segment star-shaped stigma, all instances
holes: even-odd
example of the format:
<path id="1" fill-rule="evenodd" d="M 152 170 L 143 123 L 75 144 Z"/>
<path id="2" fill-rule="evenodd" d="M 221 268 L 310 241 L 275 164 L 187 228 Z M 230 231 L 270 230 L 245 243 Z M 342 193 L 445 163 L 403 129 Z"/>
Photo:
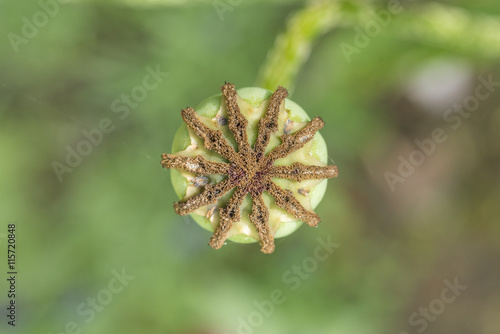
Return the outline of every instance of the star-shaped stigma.
<path id="1" fill-rule="evenodd" d="M 255 144 L 251 147 L 247 134 L 248 121 L 239 109 L 237 92 L 234 85 L 227 83 L 221 87 L 228 117 L 219 121 L 227 125 L 237 144 L 237 150 L 226 141 L 221 130 L 210 128 L 199 119 L 193 108 L 189 107 L 181 111 L 182 118 L 190 129 L 203 140 L 205 149 L 213 151 L 225 158 L 227 162 L 210 161 L 199 155 L 192 157 L 169 154 L 163 154 L 161 163 L 163 167 L 183 170 L 198 176 L 192 181 L 203 188 L 202 192 L 174 204 L 175 212 L 180 215 L 186 215 L 202 207 L 216 203 L 221 197 L 234 188 L 234 192 L 224 207 L 219 210 L 220 219 L 209 244 L 216 250 L 223 245 L 234 223 L 239 221 L 241 217 L 240 208 L 246 196 L 250 194 L 252 201 L 252 208 L 249 218 L 255 226 L 260 239 L 262 253 L 270 253 L 274 252 L 274 238 L 269 225 L 269 211 L 263 199 L 263 192 L 266 192 L 274 198 L 276 205 L 310 226 L 317 226 L 321 219 L 315 212 L 307 210 L 297 199 L 291 191 L 280 187 L 271 179 L 279 178 L 297 181 L 331 178 L 338 176 L 338 170 L 336 165 L 323 166 L 307 165 L 297 162 L 287 166 L 273 164 L 277 160 L 283 158 L 305 146 L 324 125 L 323 119 L 316 117 L 299 130 L 290 135 L 292 126 L 285 122 L 284 133 L 281 137 L 281 143 L 266 154 L 266 150 L 272 134 L 278 131 L 278 122 L 280 107 L 288 95 L 286 88 L 279 87 L 269 99 L 266 114 L 259 121 Z M 207 184 L 205 176 L 219 174 L 228 176 L 219 183 Z M 307 196 L 308 190 L 298 189 L 300 194 Z"/>

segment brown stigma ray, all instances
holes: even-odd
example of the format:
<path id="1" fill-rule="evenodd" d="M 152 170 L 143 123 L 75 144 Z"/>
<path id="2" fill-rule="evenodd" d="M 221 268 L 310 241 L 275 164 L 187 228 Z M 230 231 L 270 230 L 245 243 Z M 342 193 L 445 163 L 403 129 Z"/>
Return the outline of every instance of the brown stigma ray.
<path id="1" fill-rule="evenodd" d="M 174 203 L 174 209 L 177 214 L 182 215 L 186 215 L 199 208 L 206 205 L 216 203 L 216 201 L 235 186 L 232 183 L 229 179 L 223 181 L 214 185 L 209 184 L 205 186 L 202 192 L 188 199 L 184 202 L 180 202 Z"/>
<path id="2" fill-rule="evenodd" d="M 250 219 L 255 226 L 261 240 L 261 251 L 268 254 L 273 252 L 275 247 L 274 244 L 274 238 L 272 234 L 268 223 L 269 217 L 269 213 L 268 209 L 265 204 L 261 193 L 252 193 L 252 212 L 250 216 Z"/>
<path id="3" fill-rule="evenodd" d="M 270 98 L 266 116 L 259 121 L 259 129 L 257 138 L 256 142 L 254 146 L 254 151 L 259 157 L 263 155 L 268 144 L 270 139 L 270 135 L 278 130 L 278 123 L 279 109 L 282 102 L 288 95 L 288 92 L 284 88 L 280 86 L 273 94 Z"/>
<path id="4" fill-rule="evenodd" d="M 336 165 L 328 166 L 308 166 L 301 163 L 295 163 L 289 166 L 271 166 L 269 173 L 271 177 L 279 178 L 283 178 L 293 180 L 300 182 L 304 180 L 318 179 L 333 178 L 338 176 L 338 169 Z"/>
<path id="5" fill-rule="evenodd" d="M 163 167 L 179 169 L 201 176 L 216 174 L 227 175 L 227 179 L 215 184 L 199 184 L 204 188 L 201 192 L 183 201 L 174 203 L 174 211 L 180 215 L 186 215 L 204 206 L 217 203 L 219 199 L 231 190 L 236 189 L 224 207 L 219 208 L 220 219 L 209 243 L 213 248 L 217 249 L 223 246 L 234 224 L 241 220 L 241 205 L 248 194 L 252 198 L 252 210 L 249 217 L 256 229 L 260 239 L 261 251 L 265 253 L 272 253 L 274 249 L 274 238 L 269 223 L 270 214 L 263 197 L 264 191 L 273 197 L 276 205 L 310 226 L 317 226 L 321 219 L 315 212 L 305 209 L 290 190 L 283 189 L 273 182 L 271 178 L 280 178 L 298 181 L 331 178 L 338 176 L 337 166 L 309 166 L 298 162 L 288 166 L 275 166 L 274 162 L 300 149 L 314 137 L 318 130 L 324 126 L 324 122 L 318 116 L 292 135 L 285 131 L 281 138 L 281 144 L 272 149 L 268 154 L 264 155 L 272 134 L 278 131 L 278 121 L 280 111 L 288 94 L 285 88 L 279 87 L 269 99 L 265 117 L 260 119 L 256 141 L 253 149 L 249 143 L 247 133 L 248 121 L 241 112 L 238 103 L 238 97 L 234 85 L 226 82 L 221 88 L 228 117 L 227 124 L 237 144 L 238 152 L 226 141 L 221 130 L 211 129 L 198 119 L 195 110 L 189 107 L 181 111 L 182 117 L 189 128 L 204 141 L 204 147 L 217 153 L 229 161 L 229 163 L 216 162 L 207 160 L 201 156 L 191 157 L 163 154 L 161 163 Z M 210 210 L 215 211 L 215 206 Z M 301 194 L 307 194 L 304 190 Z"/>
<path id="6" fill-rule="evenodd" d="M 178 156 L 171 154 L 163 154 L 161 163 L 163 167 L 168 168 L 182 169 L 191 173 L 204 176 L 216 174 L 228 174 L 230 169 L 230 164 L 215 162 L 207 160 L 201 156 L 192 157 Z"/>
<path id="7" fill-rule="evenodd" d="M 267 165 L 274 163 L 275 160 L 286 157 L 291 153 L 298 150 L 304 146 L 308 142 L 312 140 L 317 131 L 321 129 L 324 125 L 324 121 L 319 117 L 316 117 L 311 121 L 302 129 L 298 131 L 292 135 L 285 134 L 281 137 L 282 143 L 271 151 L 266 157 L 265 162 Z"/>
<path id="8" fill-rule="evenodd" d="M 275 183 L 269 180 L 267 191 L 276 201 L 276 205 L 284 209 L 298 219 L 313 227 L 318 225 L 320 221 L 319 216 L 315 213 L 311 211 L 306 210 L 295 197 L 291 191 L 283 189 L 275 184 Z"/>
<path id="9" fill-rule="evenodd" d="M 226 82 L 221 88 L 224 98 L 228 116 L 228 125 L 235 139 L 238 146 L 238 152 L 243 159 L 248 163 L 251 163 L 252 154 L 250 144 L 249 144 L 246 130 L 248 125 L 247 119 L 243 116 L 237 103 L 237 93 L 234 85 Z"/>
<path id="10" fill-rule="evenodd" d="M 193 108 L 189 107 L 181 111 L 181 115 L 186 124 L 204 141 L 204 147 L 209 150 L 212 150 L 219 154 L 231 162 L 236 163 L 241 163 L 240 157 L 234 150 L 232 146 L 228 144 L 223 135 L 222 131 L 218 130 L 213 130 L 204 124 L 196 117 L 196 113 Z"/>
<path id="11" fill-rule="evenodd" d="M 227 203 L 226 207 L 220 210 L 220 222 L 213 235 L 209 243 L 214 249 L 220 248 L 224 243 L 231 228 L 233 223 L 240 220 L 240 207 L 243 201 L 247 194 L 243 187 L 237 187 L 235 192 Z"/>

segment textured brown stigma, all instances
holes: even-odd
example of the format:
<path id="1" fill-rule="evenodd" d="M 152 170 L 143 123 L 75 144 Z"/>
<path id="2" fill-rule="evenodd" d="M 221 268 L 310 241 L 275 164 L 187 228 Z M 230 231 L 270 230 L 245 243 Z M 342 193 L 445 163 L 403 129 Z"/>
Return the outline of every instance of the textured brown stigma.
<path id="1" fill-rule="evenodd" d="M 273 94 L 270 98 L 266 116 L 259 121 L 259 129 L 257 139 L 254 148 L 255 153 L 260 156 L 264 154 L 265 149 L 268 144 L 270 139 L 270 135 L 278 130 L 278 124 L 279 108 L 282 102 L 288 95 L 288 93 L 286 89 L 280 86 Z"/>
<path id="2" fill-rule="evenodd" d="M 271 178 L 282 178 L 296 181 L 317 180 L 336 177 L 338 173 L 337 166 L 309 166 L 298 162 L 288 166 L 275 166 L 274 162 L 300 149 L 314 137 L 317 131 L 324 126 L 324 122 L 317 116 L 297 132 L 290 134 L 293 124 L 289 119 L 286 123 L 280 144 L 265 155 L 266 148 L 269 144 L 272 134 L 278 131 L 278 123 L 280 108 L 288 94 L 286 88 L 280 87 L 270 97 L 265 116 L 259 120 L 259 127 L 254 148 L 249 143 L 247 133 L 248 121 L 241 112 L 235 86 L 227 82 L 221 88 L 228 119 L 218 115 L 217 123 L 222 126 L 227 124 L 237 144 L 237 151 L 226 141 L 221 130 L 214 130 L 200 121 L 192 107 L 182 110 L 181 115 L 189 128 L 204 141 L 204 147 L 217 153 L 228 161 L 227 163 L 210 161 L 201 156 L 191 157 L 163 154 L 161 162 L 163 167 L 184 170 L 197 176 L 191 183 L 202 189 L 200 193 L 174 204 L 175 211 L 180 215 L 186 215 L 204 206 L 213 204 L 231 190 L 236 189 L 225 206 L 218 210 L 220 218 L 219 223 L 213 234 L 209 244 L 216 249 L 220 248 L 225 242 L 234 223 L 241 220 L 241 205 L 248 194 L 252 198 L 252 210 L 249 218 L 255 226 L 260 239 L 261 251 L 265 253 L 272 253 L 274 249 L 274 237 L 269 225 L 269 210 L 266 206 L 263 197 L 264 191 L 273 197 L 277 206 L 285 210 L 298 220 L 303 221 L 310 226 L 317 226 L 321 219 L 317 214 L 304 208 L 292 191 L 279 187 Z M 219 174 L 228 176 L 223 181 L 209 185 L 204 176 Z M 210 219 L 214 213 L 217 206 L 213 206 L 207 215 Z M 299 194 L 307 196 L 309 192 L 299 188 Z"/>

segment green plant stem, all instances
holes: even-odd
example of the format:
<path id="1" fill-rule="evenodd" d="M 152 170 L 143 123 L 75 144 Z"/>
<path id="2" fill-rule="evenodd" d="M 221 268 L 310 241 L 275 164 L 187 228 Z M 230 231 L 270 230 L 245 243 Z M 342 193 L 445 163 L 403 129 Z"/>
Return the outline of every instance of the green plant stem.
<path id="1" fill-rule="evenodd" d="M 310 55 L 313 44 L 318 37 L 332 29 L 340 26 L 347 29 L 356 26 L 363 30 L 366 23 L 372 21 L 378 10 L 387 9 L 353 1 L 345 1 L 341 3 L 333 1 L 310 2 L 308 6 L 294 14 L 287 22 L 285 31 L 278 36 L 264 63 L 261 68 L 255 85 L 274 91 L 280 85 L 286 87 L 291 94 L 294 87 L 297 74 Z M 440 47 L 464 54 L 486 59 L 498 59 L 500 55 L 500 17 L 492 15 L 480 14 L 471 14 L 457 7 L 434 3 L 418 4 L 412 4 L 401 2 L 403 7 L 401 13 L 393 14 L 389 26 L 382 29 L 381 33 L 391 35 L 395 38 L 419 40 L 424 44 Z"/>
<path id="2" fill-rule="evenodd" d="M 268 54 L 266 60 L 261 68 L 256 82 L 256 86 L 265 88 L 273 91 L 279 86 L 285 86 L 291 94 L 294 86 L 296 77 L 301 67 L 309 57 L 314 41 L 324 33 L 334 27 L 339 20 L 339 5 L 335 2 L 317 1 L 311 3 L 303 9 L 292 15 L 287 22 L 285 31 L 276 38 L 274 45 Z"/>

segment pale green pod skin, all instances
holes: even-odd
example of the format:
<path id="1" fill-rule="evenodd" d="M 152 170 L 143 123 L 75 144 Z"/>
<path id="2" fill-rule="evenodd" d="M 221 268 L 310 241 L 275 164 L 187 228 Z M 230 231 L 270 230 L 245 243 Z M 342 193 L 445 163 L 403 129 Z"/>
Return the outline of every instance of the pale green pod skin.
<path id="1" fill-rule="evenodd" d="M 265 115 L 269 98 L 273 93 L 263 88 L 250 87 L 237 90 L 240 110 L 249 123 L 247 130 L 250 146 L 254 144 L 257 136 L 259 119 Z M 276 184 L 284 189 L 290 189 L 305 208 L 309 210 L 315 210 L 326 192 L 327 180 L 306 180 L 301 182 L 285 179 L 272 179 Z M 266 150 L 266 154 L 281 143 L 280 136 L 284 134 L 285 129 L 291 133 L 298 131 L 311 119 L 301 107 L 289 99 L 285 99 L 284 107 L 280 108 L 279 129 L 272 137 Z M 183 123 L 175 135 L 172 147 L 172 153 L 178 155 L 191 156 L 202 155 L 208 160 L 224 162 L 228 162 L 216 153 L 205 149 L 202 140 L 198 137 Z M 326 143 L 318 131 L 312 140 L 299 150 L 284 158 L 276 160 L 275 165 L 290 165 L 296 161 L 308 165 L 326 166 L 328 159 Z M 221 129 L 227 141 L 236 149 L 236 143 L 227 126 L 220 125 L 216 118 L 225 115 L 225 105 L 222 100 L 222 93 L 204 100 L 195 110 L 198 114 L 198 118 L 209 127 Z M 270 214 L 269 221 L 270 228 L 275 238 L 285 237 L 299 228 L 303 224 L 286 211 L 276 206 L 272 197 L 264 191 L 263 197 Z M 249 217 L 252 205 L 251 197 L 247 196 L 241 206 L 241 220 L 234 223 L 227 240 L 240 243 L 251 243 L 259 241 L 259 236 Z M 203 184 L 191 180 L 197 176 L 181 170 L 171 169 L 171 177 L 174 189 L 180 199 L 185 199 L 200 192 Z M 190 214 L 195 221 L 206 230 L 213 232 L 218 225 L 219 216 L 213 205 L 208 205 L 197 210 Z M 216 208 L 223 207 L 234 191 L 230 191 L 215 204 Z M 224 179 L 225 175 L 209 175 L 208 184 L 218 183 Z M 285 123 L 287 119 L 294 121 Z M 290 122 L 294 126 L 287 127 Z"/>

